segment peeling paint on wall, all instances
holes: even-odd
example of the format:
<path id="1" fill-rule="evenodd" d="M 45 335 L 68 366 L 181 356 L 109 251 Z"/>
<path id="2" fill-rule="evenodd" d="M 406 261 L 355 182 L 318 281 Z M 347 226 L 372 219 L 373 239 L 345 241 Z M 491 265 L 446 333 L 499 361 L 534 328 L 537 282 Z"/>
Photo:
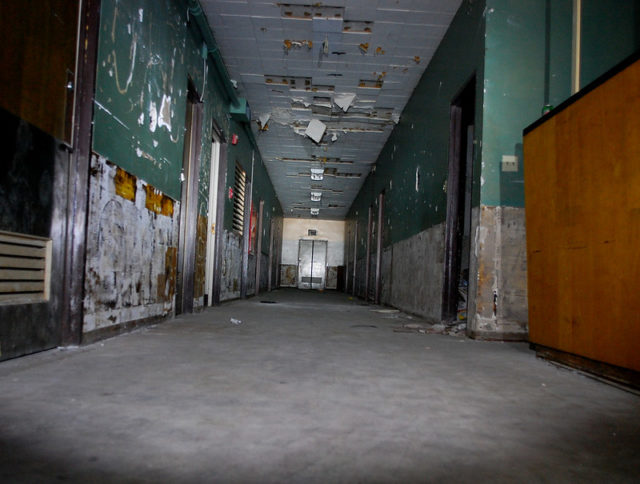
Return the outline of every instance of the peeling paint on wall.
<path id="1" fill-rule="evenodd" d="M 205 283 L 206 255 L 208 220 L 206 216 L 198 215 L 197 222 L 196 247 L 194 284 L 194 298 L 200 298 L 204 295 Z"/>
<path id="2" fill-rule="evenodd" d="M 157 275 L 157 296 L 158 300 L 166 302 L 172 302 L 175 294 L 177 267 L 177 247 L 167 247 L 165 255 L 165 268 L 164 273 Z"/>
<path id="3" fill-rule="evenodd" d="M 526 245 L 524 221 L 524 209 L 513 207 L 495 207 L 481 206 L 479 224 L 476 230 L 476 237 L 474 253 L 477 259 L 477 287 L 470 286 L 470 290 L 474 290 L 475 312 L 469 313 L 472 317 L 470 321 L 470 334 L 475 337 L 488 338 L 526 339 L 528 318 L 526 284 Z"/>
<path id="4" fill-rule="evenodd" d="M 223 251 L 221 277 L 221 301 L 240 298 L 240 291 L 242 267 L 242 251 L 241 238 L 231 231 L 224 230 L 223 243 Z"/>
<path id="5" fill-rule="evenodd" d="M 117 167 L 115 178 L 114 176 L 115 190 L 116 194 L 122 197 L 127 200 L 134 201 L 135 203 L 136 187 L 136 177 Z"/>
<path id="6" fill-rule="evenodd" d="M 174 201 L 170 198 L 150 185 L 145 184 L 143 185 L 146 196 L 145 199 L 145 207 L 150 211 L 157 214 L 161 214 L 169 217 L 173 216 Z"/>
<path id="7" fill-rule="evenodd" d="M 280 281 L 282 287 L 296 287 L 297 283 L 297 266 L 289 264 L 281 264 L 281 274 Z"/>
<path id="8" fill-rule="evenodd" d="M 91 162 L 90 193 L 86 265 L 83 332 L 87 333 L 124 323 L 171 315 L 174 307 L 176 268 L 176 249 L 178 238 L 177 216 L 158 216 L 146 207 L 146 196 L 134 196 L 131 204 L 116 193 L 116 180 L 117 168 L 103 158 L 93 155 Z M 146 195 L 146 187 L 140 180 L 135 180 L 135 195 Z"/>

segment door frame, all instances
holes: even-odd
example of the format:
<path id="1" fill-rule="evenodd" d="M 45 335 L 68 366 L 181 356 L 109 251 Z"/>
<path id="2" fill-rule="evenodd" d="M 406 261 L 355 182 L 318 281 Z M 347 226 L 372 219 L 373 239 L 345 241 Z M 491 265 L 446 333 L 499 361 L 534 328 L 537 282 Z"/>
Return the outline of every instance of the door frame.
<path id="1" fill-rule="evenodd" d="M 221 168 L 221 154 L 222 144 L 214 126 L 211 143 L 212 147 L 211 153 L 209 181 L 209 198 L 208 202 L 206 259 L 205 278 L 205 307 L 216 304 L 214 293 L 214 287 L 217 279 L 219 279 L 219 272 L 216 271 L 215 264 L 217 253 L 220 247 L 217 243 L 217 232 L 220 226 L 217 219 L 218 213 L 218 204 L 221 203 L 219 188 L 220 185 L 219 180 Z"/>
<path id="2" fill-rule="evenodd" d="M 176 285 L 176 293 L 175 314 L 188 313 L 193 312 L 194 302 L 195 270 L 196 240 L 197 230 L 198 190 L 200 159 L 203 109 L 193 82 L 189 78 L 185 126 L 185 136 L 183 158 L 183 170 L 184 178 L 182 183 L 179 226 L 178 257 L 178 271 Z"/>
<path id="3" fill-rule="evenodd" d="M 354 237 L 353 258 L 353 263 L 352 286 L 352 296 L 356 296 L 357 294 L 356 286 L 357 282 L 357 265 L 358 243 L 358 220 L 356 219 L 354 226 L 354 232 L 353 239 Z"/>
<path id="4" fill-rule="evenodd" d="M 76 59 L 75 95 L 73 110 L 72 147 L 68 173 L 64 173 L 69 181 L 67 188 L 64 242 L 65 250 L 68 255 L 65 259 L 63 273 L 64 286 L 61 307 L 61 343 L 65 345 L 77 345 L 81 343 L 83 333 L 84 311 L 83 301 L 89 202 L 89 181 L 92 139 L 93 115 L 98 46 L 100 7 L 100 0 L 82 0 L 79 4 L 79 18 Z"/>
<path id="5" fill-rule="evenodd" d="M 256 262 L 255 285 L 255 295 L 259 295 L 260 291 L 261 269 L 262 240 L 263 220 L 264 204 L 264 200 L 260 199 L 259 204 L 257 219 L 255 251 Z"/>
<path id="6" fill-rule="evenodd" d="M 472 168 L 467 174 L 464 145 L 466 141 L 467 133 L 465 129 L 464 120 L 469 118 L 469 109 L 473 119 L 475 115 L 476 92 L 476 78 L 475 73 L 454 98 L 450 107 L 449 159 L 447 185 L 447 203 L 445 237 L 444 270 L 442 297 L 442 321 L 452 321 L 457 319 L 458 289 L 461 255 L 461 249 L 458 233 L 460 229 L 460 210 L 464 211 L 464 203 L 472 203 L 463 199 L 461 204 L 461 195 L 465 198 L 465 187 L 461 185 L 461 170 L 465 169 L 464 178 L 472 177 Z M 473 100 L 470 104 L 469 99 Z"/>
<path id="7" fill-rule="evenodd" d="M 381 294 L 381 270 L 382 254 L 383 232 L 382 228 L 383 224 L 384 190 L 380 192 L 378 199 L 377 229 L 376 238 L 376 262 L 375 279 L 374 304 L 380 304 Z"/>
<path id="8" fill-rule="evenodd" d="M 373 207 L 371 204 L 368 209 L 367 239 L 366 243 L 365 270 L 365 277 L 364 298 L 367 302 L 369 299 L 370 274 L 371 254 L 371 243 L 373 224 Z"/>
<path id="9" fill-rule="evenodd" d="M 218 183 L 216 194 L 218 198 L 216 208 L 215 221 L 216 219 L 215 246 L 213 273 L 214 277 L 212 287 L 211 301 L 213 305 L 219 305 L 220 301 L 222 281 L 221 279 L 223 258 L 224 226 L 225 203 L 227 194 L 226 188 L 228 167 L 227 166 L 227 141 L 223 131 L 215 121 L 213 121 L 213 130 L 220 143 L 219 150 Z"/>

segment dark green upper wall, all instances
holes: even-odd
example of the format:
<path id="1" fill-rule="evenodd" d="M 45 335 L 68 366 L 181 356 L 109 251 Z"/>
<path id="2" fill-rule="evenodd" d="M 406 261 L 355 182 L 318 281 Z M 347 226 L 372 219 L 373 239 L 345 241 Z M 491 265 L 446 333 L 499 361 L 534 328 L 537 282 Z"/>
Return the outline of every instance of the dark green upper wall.
<path id="1" fill-rule="evenodd" d="M 640 48 L 640 0 L 617 0 L 613 2 L 609 0 L 582 0 L 582 46 L 580 87 L 584 87 Z"/>
<path id="2" fill-rule="evenodd" d="M 559 105 L 571 95 L 573 0 L 488 0 L 484 3 L 467 1 L 462 5 L 404 111 L 402 117 L 377 160 L 376 172 L 368 177 L 350 210 L 348 219 L 358 220 L 360 233 L 366 230 L 369 206 L 373 205 L 381 190 L 385 189 L 385 245 L 407 238 L 444 220 L 446 195 L 443 188 L 448 175 L 449 107 L 455 96 L 475 71 L 477 79 L 476 104 L 476 148 L 473 178 L 473 205 L 524 207 L 524 187 L 522 145 L 522 130 L 540 117 L 544 104 Z M 583 84 L 599 76 L 636 49 L 639 36 L 638 21 L 640 0 L 622 0 L 613 7 L 608 0 L 583 0 L 582 71 Z M 519 172 L 501 172 L 502 155 L 518 155 Z M 418 191 L 415 188 L 417 171 L 419 175 Z"/>
<path id="3" fill-rule="evenodd" d="M 212 122 L 216 123 L 229 139 L 232 133 L 240 134 L 240 142 L 235 146 L 227 143 L 227 188 L 233 186 L 235 161 L 239 160 L 250 175 L 252 146 L 249 132 L 229 117 L 229 100 L 222 86 L 222 80 L 209 56 L 206 65 L 202 56 L 203 40 L 195 24 L 187 24 L 187 3 L 182 0 L 132 0 L 125 2 L 102 0 L 101 13 L 93 145 L 95 151 L 176 200 L 180 198 L 188 78 L 192 81 L 201 98 L 203 114 L 201 145 L 198 211 L 200 215 L 207 215 L 212 143 Z M 265 213 L 281 215 L 281 208 L 260 157 L 256 151 L 254 200 L 265 199 Z M 225 197 L 225 227 L 230 229 L 232 212 L 230 201 Z"/>
<path id="4" fill-rule="evenodd" d="M 522 130 L 541 116 L 541 108 L 547 103 L 558 105 L 571 95 L 573 0 L 487 0 L 486 37 L 484 129 L 482 157 L 483 161 L 481 200 L 484 205 L 524 207 L 524 188 L 522 142 Z M 617 0 L 614 6 L 610 0 L 582 0 L 581 70 L 581 86 L 585 86 L 636 50 L 638 43 L 638 14 L 640 10 L 640 0 Z M 517 173 L 501 172 L 501 155 L 517 155 L 521 164 Z"/>
<path id="5" fill-rule="evenodd" d="M 262 244 L 263 253 L 268 253 L 269 241 L 272 218 L 282 216 L 282 209 L 260 154 L 253 144 L 249 134 L 249 129 L 231 119 L 230 124 L 229 138 L 234 134 L 238 134 L 238 144 L 228 146 L 226 193 L 234 186 L 236 161 L 246 171 L 247 181 L 252 181 L 252 197 L 254 208 L 258 211 L 260 199 L 264 201 Z M 233 211 L 233 199 L 225 196 L 225 212 L 224 229 L 232 231 Z"/>
<path id="6" fill-rule="evenodd" d="M 552 106 L 557 106 L 571 95 L 571 79 L 573 12 L 573 0 L 547 0 L 546 8 L 550 9 L 546 12 L 548 23 L 548 52 L 545 56 L 546 67 L 545 78 L 545 84 L 547 91 L 544 101 Z"/>
<path id="7" fill-rule="evenodd" d="M 482 139 L 481 111 L 482 101 L 484 38 L 484 2 L 465 0 L 402 113 L 399 123 L 391 134 L 376 163 L 376 171 L 368 177 L 351 208 L 347 218 L 359 218 L 359 234 L 366 232 L 369 205 L 375 204 L 376 196 L 385 189 L 385 245 L 402 240 L 444 221 L 446 213 L 446 182 L 448 174 L 448 163 L 450 106 L 465 85 L 476 75 L 476 139 Z M 474 175 L 475 202 L 477 206 L 479 175 Z M 473 172 L 479 173 L 480 156 L 476 153 Z M 416 191 L 416 176 L 418 180 Z"/>
<path id="8" fill-rule="evenodd" d="M 198 68 L 189 70 L 189 65 L 198 62 L 192 58 L 192 46 L 188 41 L 185 8 L 181 3 L 171 0 L 140 0 L 121 2 L 114 0 L 102 0 L 94 116 L 93 148 L 97 152 L 175 199 L 180 199 L 180 174 L 182 166 L 187 85 L 187 76 L 191 75 L 197 85 L 202 85 L 202 58 Z"/>
<path id="9" fill-rule="evenodd" d="M 545 28 L 546 20 L 544 0 L 487 0 L 485 76 L 485 99 L 483 121 L 482 159 L 481 204 L 491 206 L 502 205 L 524 207 L 524 181 L 522 161 L 522 129 L 540 117 L 545 101 Z M 502 155 L 518 155 L 520 169 L 516 172 L 501 172 Z"/>

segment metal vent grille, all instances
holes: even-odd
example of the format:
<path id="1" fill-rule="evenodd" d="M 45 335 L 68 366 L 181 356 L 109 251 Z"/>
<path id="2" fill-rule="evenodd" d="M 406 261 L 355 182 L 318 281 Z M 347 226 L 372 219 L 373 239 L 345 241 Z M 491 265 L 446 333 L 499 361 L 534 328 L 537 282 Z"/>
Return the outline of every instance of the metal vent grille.
<path id="1" fill-rule="evenodd" d="M 18 304 L 42 302 L 49 300 L 51 263 L 51 240 L 49 239 L 22 234 L 0 231 L 0 304 Z"/>
<path id="2" fill-rule="evenodd" d="M 232 224 L 234 232 L 241 236 L 243 235 L 244 227 L 245 194 L 246 182 L 246 173 L 238 163 L 236 163 L 235 170 L 234 192 L 233 211 L 233 224 Z"/>

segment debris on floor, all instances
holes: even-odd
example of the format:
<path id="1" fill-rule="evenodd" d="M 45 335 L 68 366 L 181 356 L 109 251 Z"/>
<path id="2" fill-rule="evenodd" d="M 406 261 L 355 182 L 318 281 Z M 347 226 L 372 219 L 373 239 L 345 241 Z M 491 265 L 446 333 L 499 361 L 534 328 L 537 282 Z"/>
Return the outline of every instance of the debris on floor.
<path id="1" fill-rule="evenodd" d="M 440 323 L 436 324 L 422 323 L 405 323 L 398 327 L 393 328 L 393 332 L 408 333 L 435 334 L 450 335 L 464 335 L 466 328 L 466 323 L 462 324 L 447 325 Z"/>
<path id="2" fill-rule="evenodd" d="M 242 324 L 242 321 L 238 319 L 232 318 L 230 318 L 230 322 L 235 325 L 238 325 Z"/>

